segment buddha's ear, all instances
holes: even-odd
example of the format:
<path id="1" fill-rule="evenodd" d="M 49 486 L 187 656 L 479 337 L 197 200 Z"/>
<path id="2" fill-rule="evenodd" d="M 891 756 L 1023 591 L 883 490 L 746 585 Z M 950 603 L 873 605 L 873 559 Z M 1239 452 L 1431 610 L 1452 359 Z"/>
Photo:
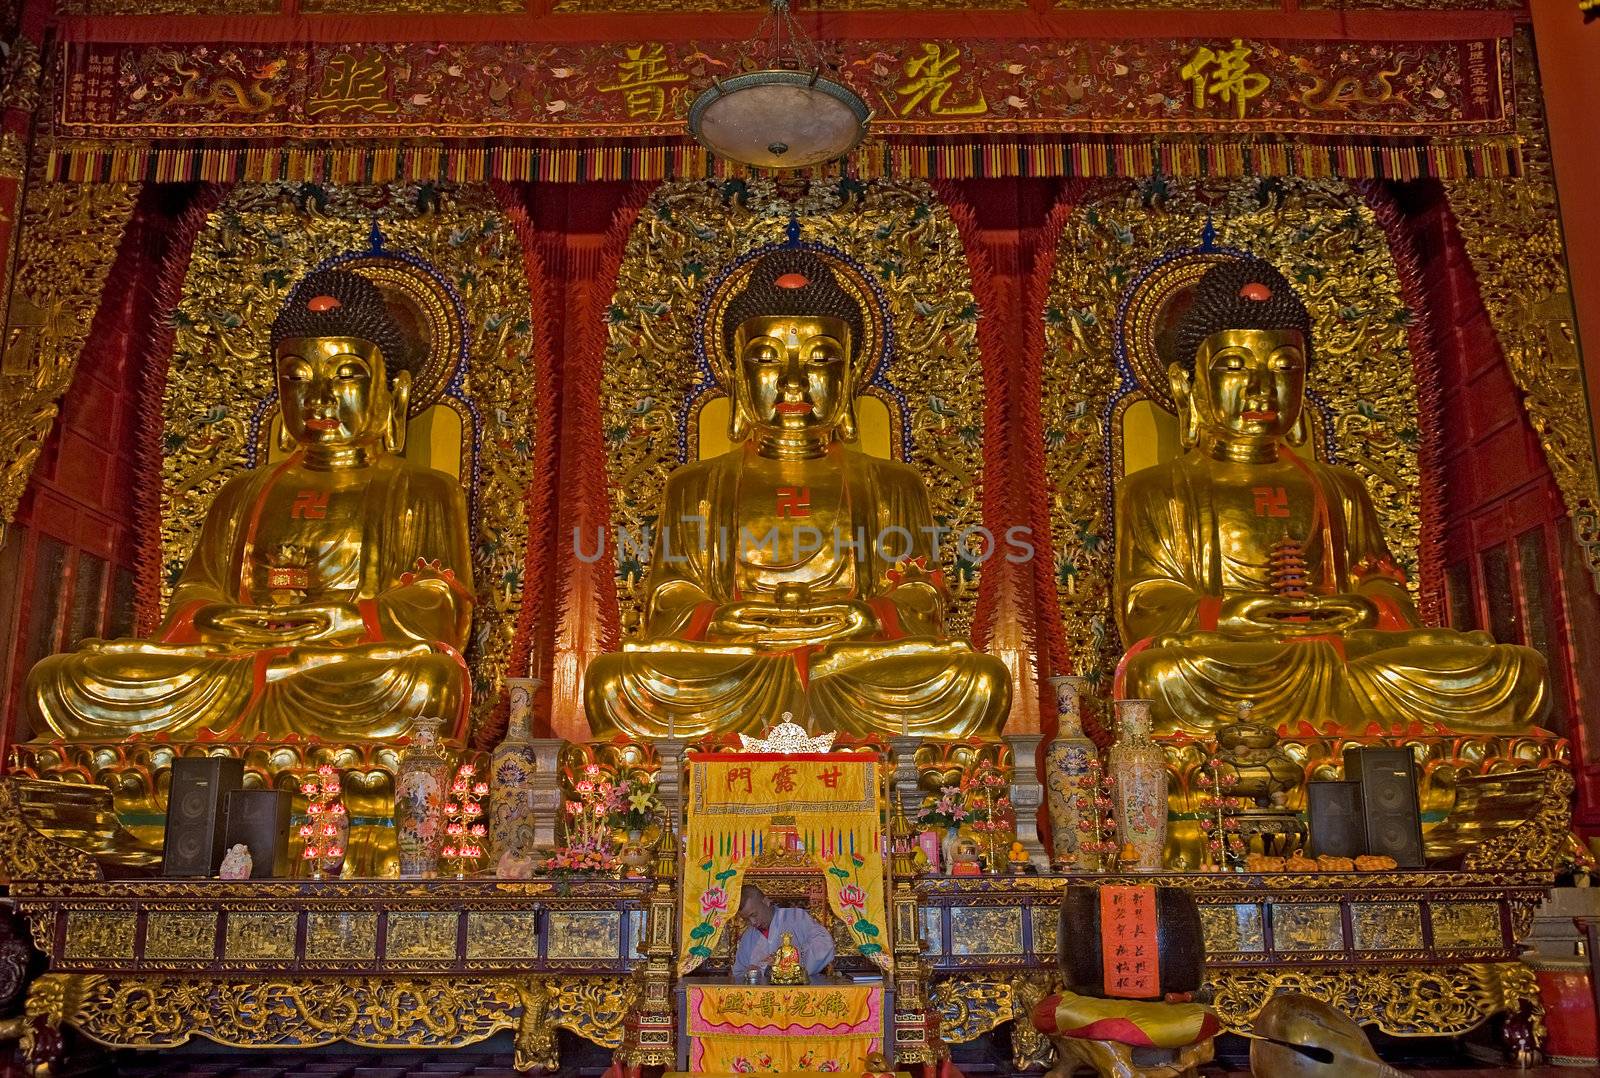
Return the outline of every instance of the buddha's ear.
<path id="1" fill-rule="evenodd" d="M 746 410 L 737 387 L 738 383 L 734 379 L 728 392 L 729 402 L 728 436 L 730 444 L 737 445 L 743 442 L 749 434 L 750 424 Z"/>
<path id="2" fill-rule="evenodd" d="M 296 442 L 283 419 L 282 406 L 280 401 L 276 439 L 277 448 L 284 453 L 289 453 L 295 450 Z"/>
<path id="3" fill-rule="evenodd" d="M 405 446 L 408 429 L 409 400 L 411 389 L 411 375 L 409 371 L 401 371 L 395 377 L 390 390 L 390 414 L 384 430 L 383 445 L 389 451 L 398 454 L 402 453 Z"/>
<path id="4" fill-rule="evenodd" d="M 858 435 L 858 426 L 855 406 L 856 400 L 856 371 L 854 363 L 849 363 L 846 367 L 845 375 L 841 382 L 841 389 L 843 404 L 837 429 L 839 440 L 849 443 L 856 442 Z M 845 347 L 849 347 L 848 338 Z"/>
<path id="5" fill-rule="evenodd" d="M 1305 445 L 1310 439 L 1311 429 L 1305 408 L 1303 406 L 1295 422 L 1285 436 L 1285 440 L 1291 447 L 1299 447 Z"/>
<path id="6" fill-rule="evenodd" d="M 1167 369 L 1169 388 L 1175 405 L 1180 426 L 1180 438 L 1182 446 L 1187 450 L 1197 446 L 1199 438 L 1199 419 L 1198 406 L 1193 393 L 1191 377 L 1181 364 L 1171 363 Z"/>

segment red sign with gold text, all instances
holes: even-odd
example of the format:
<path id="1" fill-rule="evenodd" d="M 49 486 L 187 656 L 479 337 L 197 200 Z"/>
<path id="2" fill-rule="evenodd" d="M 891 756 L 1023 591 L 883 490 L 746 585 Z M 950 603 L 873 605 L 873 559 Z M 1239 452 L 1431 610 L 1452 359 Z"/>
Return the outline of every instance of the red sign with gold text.
<path id="1" fill-rule="evenodd" d="M 1160 40 L 970 39 L 853 40 L 836 46 L 837 73 L 875 109 L 876 135 L 1284 133 L 1377 136 L 1479 136 L 1512 134 L 1510 40 L 1489 37 L 1465 40 L 1381 41 L 1202 38 Z M 681 136 L 689 104 L 714 78 L 738 72 L 739 43 L 646 41 L 589 44 L 493 43 L 65 44 L 58 54 L 63 92 L 55 133 L 68 136 L 162 138 L 227 137 L 444 137 L 448 138 Z"/>

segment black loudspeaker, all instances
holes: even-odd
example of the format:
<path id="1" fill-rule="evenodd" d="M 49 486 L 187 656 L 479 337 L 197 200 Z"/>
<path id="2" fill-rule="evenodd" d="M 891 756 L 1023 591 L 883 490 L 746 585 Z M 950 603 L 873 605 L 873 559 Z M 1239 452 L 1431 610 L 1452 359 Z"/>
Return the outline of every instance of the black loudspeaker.
<path id="1" fill-rule="evenodd" d="M 287 877 L 290 817 L 292 808 L 292 793 L 280 790 L 241 789 L 230 792 L 226 799 L 226 824 L 223 848 L 225 852 L 237 844 L 243 844 L 249 849 L 252 859 L 251 878 Z"/>
<path id="2" fill-rule="evenodd" d="M 1307 784 L 1307 804 L 1310 827 L 1311 854 L 1351 858 L 1365 854 L 1366 848 L 1360 784 L 1355 781 L 1314 781 Z"/>
<path id="3" fill-rule="evenodd" d="M 1425 864 L 1421 832 L 1417 774 L 1414 758 L 1408 748 L 1362 747 L 1345 749 L 1345 777 L 1359 781 L 1365 821 L 1367 854 L 1386 855 L 1394 859 L 1400 868 L 1422 868 Z"/>
<path id="4" fill-rule="evenodd" d="M 224 851 L 224 800 L 227 794 L 242 787 L 243 761 L 237 758 L 217 757 L 180 758 L 173 760 L 165 831 L 163 875 L 184 877 L 208 877 L 217 873 Z"/>

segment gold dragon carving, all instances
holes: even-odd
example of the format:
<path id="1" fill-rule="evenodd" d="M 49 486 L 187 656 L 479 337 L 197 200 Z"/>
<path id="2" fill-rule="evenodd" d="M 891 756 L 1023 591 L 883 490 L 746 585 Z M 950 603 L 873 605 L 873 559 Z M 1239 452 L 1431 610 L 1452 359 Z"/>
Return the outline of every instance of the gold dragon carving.
<path id="1" fill-rule="evenodd" d="M 1531 42 L 1525 32 L 1515 38 L 1517 124 L 1524 161 L 1523 176 L 1507 180 L 1469 179 L 1446 181 L 1445 188 L 1479 286 L 1480 295 L 1564 501 L 1596 590 L 1600 590 L 1600 475 L 1596 468 L 1593 431 L 1575 336 L 1575 323 L 1548 141 Z"/>
<path id="2" fill-rule="evenodd" d="M 1231 1032 L 1251 1029 L 1256 1014 L 1276 993 L 1300 992 L 1334 1005 L 1362 1025 L 1372 1025 L 1388 1035 L 1406 1037 L 1461 1035 L 1480 1026 L 1497 1014 L 1516 1013 L 1524 1003 L 1532 1004 L 1535 1033 L 1543 1039 L 1543 1014 L 1532 969 L 1519 962 L 1438 967 L 1333 969 L 1291 968 L 1210 970 L 1207 978 L 1213 1006 L 1224 1029 Z"/>
<path id="3" fill-rule="evenodd" d="M 35 182 L 28 191 L 17 241 L 17 260 L 0 375 L 0 542 L 11 521 L 59 408 L 59 399 L 70 385 L 109 271 L 134 210 L 139 184 L 82 184 Z"/>
<path id="4" fill-rule="evenodd" d="M 517 1069 L 559 1069 L 555 1030 L 562 1027 L 605 1048 L 620 1045 L 628 982 L 618 977 L 348 977 L 229 979 L 186 976 L 126 976 L 91 974 L 46 974 L 32 984 L 25 1012 L 52 1027 L 68 1025 L 100 1044 L 112 1047 L 160 1048 L 180 1045 L 196 1038 L 238 1048 L 307 1047 L 341 1042 L 368 1047 L 457 1047 L 479 1042 L 503 1030 L 514 1030 Z"/>

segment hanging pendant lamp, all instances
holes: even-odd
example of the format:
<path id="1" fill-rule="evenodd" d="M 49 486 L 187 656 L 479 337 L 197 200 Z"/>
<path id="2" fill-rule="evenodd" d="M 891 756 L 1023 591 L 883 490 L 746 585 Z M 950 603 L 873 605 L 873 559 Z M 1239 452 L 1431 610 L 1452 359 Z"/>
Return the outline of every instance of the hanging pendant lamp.
<path id="1" fill-rule="evenodd" d="M 846 155 L 861 142 L 872 115 L 864 100 L 847 85 L 822 75 L 822 53 L 797 26 L 790 12 L 790 0 L 771 0 L 771 9 L 758 28 L 750 54 L 756 65 L 764 62 L 754 58 L 770 28 L 771 48 L 763 67 L 714 82 L 695 99 L 689 111 L 688 130 L 693 137 L 715 155 L 737 163 L 761 168 L 796 169 L 822 164 Z"/>

